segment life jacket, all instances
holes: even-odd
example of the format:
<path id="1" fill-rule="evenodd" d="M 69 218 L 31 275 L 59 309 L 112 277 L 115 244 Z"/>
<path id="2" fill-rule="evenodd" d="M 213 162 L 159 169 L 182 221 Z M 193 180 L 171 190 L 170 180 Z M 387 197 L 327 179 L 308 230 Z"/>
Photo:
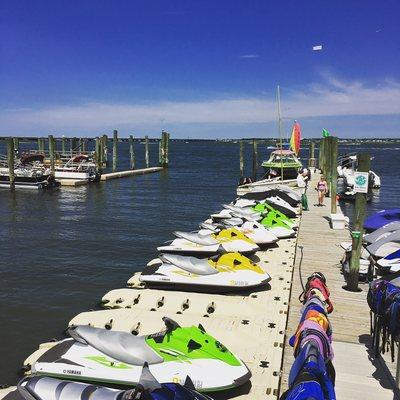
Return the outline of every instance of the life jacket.
<path id="1" fill-rule="evenodd" d="M 327 305 L 327 312 L 330 313 L 333 311 L 333 306 L 330 300 L 330 293 L 328 288 L 326 284 L 326 280 L 323 274 L 318 272 L 311 275 L 308 279 L 306 284 L 305 289 L 301 295 L 300 295 L 299 299 L 303 298 L 302 302 L 305 303 L 310 296 L 316 295 L 322 299 Z M 316 292 L 317 289 L 320 293 Z"/>
<path id="2" fill-rule="evenodd" d="M 332 360 L 333 358 L 333 350 L 331 344 L 331 340 L 328 336 L 323 328 L 317 323 L 309 320 L 305 320 L 300 326 L 297 330 L 295 334 L 290 338 L 289 343 L 294 349 L 294 356 L 297 357 L 297 356 L 305 345 L 311 342 L 318 348 L 319 352 L 323 357 L 325 361 Z"/>

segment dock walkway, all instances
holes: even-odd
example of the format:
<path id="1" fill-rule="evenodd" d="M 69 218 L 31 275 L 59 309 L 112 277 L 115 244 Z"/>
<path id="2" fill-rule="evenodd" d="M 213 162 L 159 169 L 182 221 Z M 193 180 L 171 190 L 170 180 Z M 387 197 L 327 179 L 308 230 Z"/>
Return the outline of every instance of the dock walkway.
<path id="1" fill-rule="evenodd" d="M 307 191 L 309 210 L 303 212 L 298 238 L 295 265 L 292 284 L 289 308 L 288 324 L 286 334 L 281 385 L 281 393 L 287 389 L 288 374 L 293 363 L 293 348 L 289 346 L 288 340 L 295 331 L 300 318 L 301 304 L 298 299 L 302 289 L 299 277 L 299 267 L 304 282 L 311 273 L 318 271 L 325 275 L 335 310 L 329 315 L 333 330 L 333 345 L 335 356 L 333 361 L 336 371 L 336 393 L 337 399 L 344 400 L 376 400 L 395 399 L 392 389 L 393 380 L 388 372 L 379 360 L 371 360 L 369 353 L 370 333 L 370 323 L 369 308 L 366 301 L 368 285 L 360 283 L 363 292 L 354 293 L 343 289 L 345 282 L 344 278 L 340 271 L 340 260 L 343 255 L 343 250 L 340 246 L 340 242 L 351 241 L 348 230 L 332 230 L 329 223 L 330 205 L 331 199 L 325 199 L 326 207 L 316 207 L 317 199 L 317 193 L 314 188 L 319 177 L 319 173 L 315 173 Z"/>

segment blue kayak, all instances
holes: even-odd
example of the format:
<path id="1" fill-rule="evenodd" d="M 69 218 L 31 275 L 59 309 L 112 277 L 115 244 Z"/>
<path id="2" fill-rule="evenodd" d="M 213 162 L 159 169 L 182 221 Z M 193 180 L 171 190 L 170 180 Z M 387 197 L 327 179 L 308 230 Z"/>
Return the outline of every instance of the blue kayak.
<path id="1" fill-rule="evenodd" d="M 378 212 L 366 218 L 364 224 L 364 228 L 368 231 L 373 231 L 382 227 L 391 222 L 400 221 L 400 208 L 395 208 L 397 209 L 393 209 L 383 210 Z"/>

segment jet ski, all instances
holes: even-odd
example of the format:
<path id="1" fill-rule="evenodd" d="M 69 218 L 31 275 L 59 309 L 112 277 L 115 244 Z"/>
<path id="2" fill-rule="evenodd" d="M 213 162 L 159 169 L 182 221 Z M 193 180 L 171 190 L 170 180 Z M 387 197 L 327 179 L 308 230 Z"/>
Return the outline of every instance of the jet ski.
<path id="1" fill-rule="evenodd" d="M 270 197 L 278 196 L 289 204 L 293 207 L 295 207 L 299 204 L 301 200 L 301 196 L 296 192 L 289 188 L 286 189 L 286 187 L 280 186 L 280 187 L 272 189 L 256 191 L 249 192 L 239 196 L 243 199 L 251 200 L 260 201 L 264 200 Z"/>
<path id="2" fill-rule="evenodd" d="M 383 237 L 371 244 L 366 247 L 367 251 L 372 255 L 376 257 L 381 257 L 383 258 L 395 252 L 400 249 L 400 230 L 391 233 L 387 236 Z"/>
<path id="3" fill-rule="evenodd" d="M 132 386 L 139 384 L 143 364 L 147 362 L 151 373 L 159 383 L 173 382 L 184 384 L 186 377 L 190 375 L 196 389 L 204 392 L 221 390 L 240 386 L 250 379 L 251 374 L 246 365 L 232 353 L 221 343 L 206 332 L 202 326 L 181 327 L 174 321 L 164 316 L 165 330 L 157 333 L 141 336 L 135 336 L 129 333 L 96 328 L 89 326 L 77 326 L 67 330 L 71 338 L 60 342 L 43 354 L 31 367 L 33 374 L 44 375 L 65 379 L 78 379 L 87 382 L 106 382 L 111 384 Z"/>
<path id="4" fill-rule="evenodd" d="M 279 211 L 289 218 L 296 218 L 297 214 L 298 214 L 298 210 L 277 196 L 274 197 L 270 197 L 264 200 L 258 201 L 238 198 L 230 204 L 241 208 L 250 207 L 254 207 L 258 204 L 268 204 L 274 209 Z"/>
<path id="5" fill-rule="evenodd" d="M 63 399 L 70 400 L 213 400 L 208 395 L 199 393 L 194 390 L 194 385 L 189 376 L 187 377 L 183 386 L 178 383 L 159 383 L 151 373 L 147 363 L 145 363 L 138 384 L 135 389 L 121 390 L 79 382 L 58 379 L 46 376 L 40 376 L 36 375 L 23 378 L 17 385 L 17 390 L 13 392 L 11 396 L 13 400 L 59 400 Z"/>
<path id="6" fill-rule="evenodd" d="M 376 230 L 368 234 L 364 235 L 363 240 L 368 243 L 372 243 L 384 237 L 397 230 L 400 230 L 400 221 L 395 221 L 397 222 L 392 222 L 387 224 Z"/>
<path id="7" fill-rule="evenodd" d="M 274 243 L 279 240 L 277 236 L 276 236 L 270 231 L 261 224 L 255 221 L 253 222 L 245 221 L 241 220 L 241 225 L 233 225 L 244 234 L 258 245 L 264 245 Z M 231 226 L 230 226 L 229 219 L 223 221 L 222 223 L 205 223 L 200 224 L 201 231 L 199 233 L 205 232 L 214 233 Z M 225 222 L 225 221 L 229 222 L 226 227 Z M 234 223 L 237 221 L 235 219 Z"/>
<path id="8" fill-rule="evenodd" d="M 151 288 L 185 289 L 211 293 L 223 293 L 251 288 L 264 285 L 272 278 L 258 265 L 239 253 L 228 253 L 204 259 L 194 257 L 171 254 L 161 254 L 158 259 L 152 260 L 143 271 L 140 275 L 139 280 Z"/>
<path id="9" fill-rule="evenodd" d="M 400 208 L 395 208 L 397 209 L 382 210 L 372 215 L 365 219 L 364 224 L 364 228 L 368 231 L 373 231 L 382 227 L 389 223 L 393 222 L 400 221 Z"/>
<path id="10" fill-rule="evenodd" d="M 379 259 L 376 263 L 379 268 L 383 271 L 386 272 L 390 272 L 392 273 L 400 271 L 400 249 L 383 258 Z"/>
<path id="11" fill-rule="evenodd" d="M 259 222 L 268 229 L 272 233 L 280 239 L 294 237 L 296 233 L 295 230 L 290 227 L 286 222 L 281 220 L 274 212 L 270 212 Z"/>
<path id="12" fill-rule="evenodd" d="M 258 212 L 253 211 L 248 207 L 237 207 L 233 206 L 234 208 L 230 210 L 226 209 L 222 210 L 218 213 L 211 214 L 211 218 L 218 220 L 219 219 L 229 219 L 234 217 L 248 220 L 249 221 L 258 221 L 262 218 Z"/>
<path id="13" fill-rule="evenodd" d="M 252 208 L 254 209 L 252 210 L 262 213 L 263 215 L 271 213 L 273 213 L 274 217 L 277 218 L 291 228 L 293 228 L 297 227 L 297 224 L 290 218 L 285 215 L 285 214 L 278 210 L 274 207 L 266 203 L 261 204 L 261 203 Z"/>
<path id="14" fill-rule="evenodd" d="M 185 232 L 177 231 L 173 233 L 179 238 L 174 240 L 169 244 L 171 245 L 158 247 L 157 250 L 161 252 L 176 253 L 201 253 L 212 254 L 224 252 L 232 252 L 251 253 L 259 250 L 259 247 L 255 243 L 236 228 L 231 228 L 229 229 L 224 229 L 216 233 L 207 233 L 203 235 L 198 232 Z"/>

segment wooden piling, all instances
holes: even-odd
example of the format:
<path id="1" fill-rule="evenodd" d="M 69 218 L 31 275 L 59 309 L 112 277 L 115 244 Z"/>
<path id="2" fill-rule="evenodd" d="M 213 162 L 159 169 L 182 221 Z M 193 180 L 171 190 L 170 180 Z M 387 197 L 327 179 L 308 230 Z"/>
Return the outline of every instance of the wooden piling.
<path id="1" fill-rule="evenodd" d="M 113 172 L 115 172 L 117 168 L 118 154 L 117 156 L 118 146 L 118 132 L 119 131 L 115 130 L 113 132 L 113 161 L 112 168 Z"/>
<path id="2" fill-rule="evenodd" d="M 7 138 L 7 160 L 8 164 L 9 176 L 10 189 L 13 190 L 15 187 L 15 181 L 14 160 L 15 155 L 14 146 L 14 142 L 12 137 Z"/>
<path id="3" fill-rule="evenodd" d="M 319 168 L 322 174 L 323 173 L 325 172 L 325 150 L 326 138 L 324 138 L 320 140 L 319 155 Z"/>
<path id="4" fill-rule="evenodd" d="M 240 177 L 243 178 L 244 176 L 244 142 L 245 141 L 241 140 L 239 142 L 239 157 L 240 157 L 239 161 Z"/>
<path id="5" fill-rule="evenodd" d="M 108 137 L 105 133 L 102 137 L 102 145 L 103 151 L 102 164 L 105 164 L 105 166 L 108 166 Z"/>
<path id="6" fill-rule="evenodd" d="M 252 167 L 252 177 L 253 181 L 256 181 L 257 179 L 258 158 L 257 143 L 256 139 L 253 139 L 252 154 L 253 155 L 252 160 L 253 160 Z"/>
<path id="7" fill-rule="evenodd" d="M 14 137 L 13 140 L 13 144 L 15 153 L 18 154 L 19 150 L 19 139 L 18 137 Z"/>
<path id="8" fill-rule="evenodd" d="M 309 146 L 309 160 L 308 164 L 309 168 L 314 167 L 316 166 L 315 154 L 315 143 L 312 141 L 310 141 Z"/>
<path id="9" fill-rule="evenodd" d="M 41 137 L 37 139 L 38 147 L 38 151 L 42 153 L 46 150 L 45 149 L 44 138 L 41 138 Z"/>
<path id="10" fill-rule="evenodd" d="M 85 138 L 81 138 L 81 143 L 80 147 L 82 152 L 86 152 L 86 140 Z"/>
<path id="11" fill-rule="evenodd" d="M 130 163 L 130 169 L 135 169 L 135 162 L 134 145 L 134 140 L 132 135 L 130 135 L 129 138 L 129 145 Z"/>
<path id="12" fill-rule="evenodd" d="M 65 154 L 65 148 L 66 150 L 65 143 L 65 138 L 66 137 L 62 136 L 61 141 L 61 153 L 64 154 Z"/>
<path id="13" fill-rule="evenodd" d="M 330 192 L 331 200 L 331 213 L 336 215 L 337 211 L 337 169 L 338 147 L 338 139 L 335 137 L 331 137 L 331 155 L 330 160 L 331 188 Z"/>
<path id="14" fill-rule="evenodd" d="M 145 136 L 145 162 L 146 168 L 149 168 L 149 141 L 148 136 Z"/>
<path id="15" fill-rule="evenodd" d="M 49 153 L 50 165 L 50 169 L 52 174 L 54 175 L 55 169 L 55 141 L 53 135 L 49 135 L 48 138 Z"/>
<path id="16" fill-rule="evenodd" d="M 355 205 L 352 235 L 352 247 L 350 265 L 350 269 L 347 284 L 347 289 L 351 291 L 358 291 L 359 269 L 363 235 L 363 229 L 367 199 L 367 194 L 363 193 L 356 193 L 355 198 Z M 357 155 L 357 172 L 369 172 L 370 168 L 370 154 L 363 153 Z"/>
<path id="17" fill-rule="evenodd" d="M 101 168 L 101 139 L 98 138 L 100 137 L 96 137 L 95 140 L 95 150 L 94 159 L 96 167 L 99 169 Z"/>
<path id="18" fill-rule="evenodd" d="M 323 140 L 325 140 L 325 144 L 324 148 L 325 152 L 325 162 L 324 175 L 327 182 L 329 186 L 329 196 L 330 194 L 330 189 L 332 181 L 331 172 L 331 168 L 332 148 L 332 137 L 328 137 Z"/>
<path id="19" fill-rule="evenodd" d="M 169 163 L 169 147 L 170 137 L 170 133 L 166 132 L 166 136 L 165 151 L 165 166 L 163 167 L 168 167 Z"/>
<path id="20" fill-rule="evenodd" d="M 165 168 L 168 167 L 169 157 L 168 158 L 169 144 L 169 135 L 166 131 L 162 131 L 161 139 L 160 143 L 159 152 L 159 165 Z"/>

